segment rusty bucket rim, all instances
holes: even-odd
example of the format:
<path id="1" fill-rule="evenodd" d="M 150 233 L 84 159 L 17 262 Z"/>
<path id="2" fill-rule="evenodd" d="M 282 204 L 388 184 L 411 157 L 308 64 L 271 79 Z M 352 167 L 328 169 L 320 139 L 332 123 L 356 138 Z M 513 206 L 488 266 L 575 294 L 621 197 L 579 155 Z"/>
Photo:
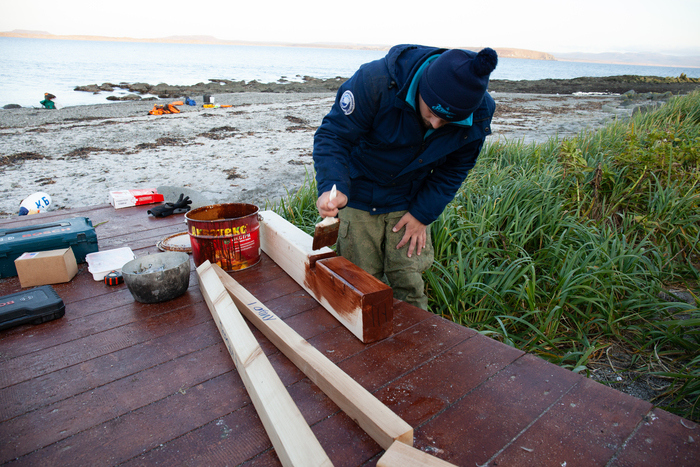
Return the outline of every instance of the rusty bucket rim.
<path id="1" fill-rule="evenodd" d="M 235 220 L 244 219 L 251 216 L 256 215 L 260 212 L 260 208 L 256 205 L 248 203 L 217 203 L 212 205 L 202 206 L 197 208 L 189 211 L 185 214 L 185 219 L 186 223 L 189 220 L 197 222 L 213 222 L 230 221 Z M 208 220 L 202 220 L 190 217 L 190 215 L 199 211 L 203 211 L 207 208 L 211 209 L 212 207 L 219 206 L 234 206 L 232 205 L 245 206 L 249 206 L 255 209 L 249 214 L 237 217 L 228 217 L 216 219 Z"/>
<path id="2" fill-rule="evenodd" d="M 260 225 L 260 208 L 254 204 L 246 203 L 218 203 L 200 207 L 186 213 L 185 218 L 192 247 L 193 260 L 197 266 L 208 260 L 219 265 L 225 271 L 230 272 L 248 269 L 261 262 L 261 248 L 259 235 Z M 204 214 L 210 219 L 197 219 Z"/>

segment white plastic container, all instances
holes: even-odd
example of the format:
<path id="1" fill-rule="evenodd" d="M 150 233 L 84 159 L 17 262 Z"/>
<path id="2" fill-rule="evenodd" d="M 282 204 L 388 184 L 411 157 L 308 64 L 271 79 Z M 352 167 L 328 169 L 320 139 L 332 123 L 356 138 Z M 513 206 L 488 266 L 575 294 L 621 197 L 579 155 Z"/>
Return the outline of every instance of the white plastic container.
<path id="1" fill-rule="evenodd" d="M 115 270 L 120 272 L 123 265 L 135 258 L 134 254 L 129 247 L 125 247 L 109 250 L 105 250 L 87 254 L 86 259 L 88 265 L 88 269 L 93 275 L 94 281 L 102 281 L 109 272 Z"/>

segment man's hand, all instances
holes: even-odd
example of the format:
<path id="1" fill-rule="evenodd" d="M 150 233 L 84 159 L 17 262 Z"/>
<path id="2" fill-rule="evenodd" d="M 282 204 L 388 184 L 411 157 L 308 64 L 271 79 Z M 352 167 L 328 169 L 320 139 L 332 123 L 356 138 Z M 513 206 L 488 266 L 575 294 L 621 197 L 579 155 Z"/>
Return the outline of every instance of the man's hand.
<path id="1" fill-rule="evenodd" d="M 322 218 L 329 217 L 335 217 L 337 214 L 339 209 L 343 207 L 347 204 L 348 199 L 346 195 L 336 190 L 336 199 L 330 200 L 330 191 L 324 192 L 318 199 L 316 205 Z"/>
<path id="2" fill-rule="evenodd" d="M 426 247 L 427 237 L 427 233 L 426 232 L 427 226 L 423 224 L 408 212 L 407 211 L 393 228 L 393 232 L 397 232 L 405 226 L 405 232 L 403 237 L 396 247 L 398 249 L 409 243 L 407 255 L 410 259 L 415 249 L 417 255 L 421 255 L 421 250 Z"/>

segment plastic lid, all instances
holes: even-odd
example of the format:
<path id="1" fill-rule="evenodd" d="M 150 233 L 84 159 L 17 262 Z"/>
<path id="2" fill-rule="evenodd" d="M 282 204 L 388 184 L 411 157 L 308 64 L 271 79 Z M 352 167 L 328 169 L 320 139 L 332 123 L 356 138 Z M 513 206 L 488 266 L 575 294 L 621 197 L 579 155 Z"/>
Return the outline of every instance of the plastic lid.
<path id="1" fill-rule="evenodd" d="M 113 270 L 120 270 L 123 265 L 135 258 L 134 254 L 129 247 L 124 247 L 110 250 L 105 250 L 87 254 L 86 256 L 86 260 L 88 264 L 88 270 L 95 276 L 101 274 L 103 276 L 94 280 L 100 280 L 109 272 Z"/>

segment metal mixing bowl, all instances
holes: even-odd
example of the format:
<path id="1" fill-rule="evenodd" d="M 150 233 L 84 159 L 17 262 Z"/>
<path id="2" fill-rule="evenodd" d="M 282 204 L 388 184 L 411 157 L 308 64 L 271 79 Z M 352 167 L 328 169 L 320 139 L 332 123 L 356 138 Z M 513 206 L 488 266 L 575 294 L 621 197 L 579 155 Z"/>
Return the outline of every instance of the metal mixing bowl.
<path id="1" fill-rule="evenodd" d="M 124 281 L 135 300 L 142 303 L 157 303 L 173 299 L 185 293 L 189 285 L 190 271 L 189 254 L 182 252 L 163 252 L 140 257 L 126 263 L 122 268 L 122 273 Z"/>

